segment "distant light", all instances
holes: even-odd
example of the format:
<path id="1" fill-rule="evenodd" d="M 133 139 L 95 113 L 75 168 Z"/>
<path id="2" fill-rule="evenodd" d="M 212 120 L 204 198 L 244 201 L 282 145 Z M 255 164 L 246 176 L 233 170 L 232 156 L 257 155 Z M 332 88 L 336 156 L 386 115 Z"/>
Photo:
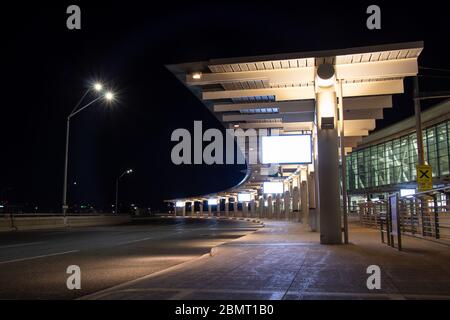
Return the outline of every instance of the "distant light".
<path id="1" fill-rule="evenodd" d="M 4 208 L 4 205 L 0 205 L 0 208 Z"/>
<path id="2" fill-rule="evenodd" d="M 72 183 L 75 185 L 77 185 L 77 182 Z"/>
<path id="3" fill-rule="evenodd" d="M 126 172 L 128 173 L 126 174 L 129 174 L 133 172 L 133 170 L 132 169 L 128 169 Z"/>
<path id="4" fill-rule="evenodd" d="M 283 189 L 283 183 L 281 182 L 264 182 L 263 185 L 263 192 L 266 194 L 281 194 L 284 192 Z"/>
<path id="5" fill-rule="evenodd" d="M 234 127 L 235 128 L 239 128 L 239 124 L 235 124 Z"/>
<path id="6" fill-rule="evenodd" d="M 249 193 L 242 193 L 238 194 L 238 201 L 241 202 L 250 202 L 251 200 L 251 194 Z"/>
<path id="7" fill-rule="evenodd" d="M 400 189 L 400 196 L 402 197 L 414 195 L 416 192 L 416 190 L 414 189 Z"/>
<path id="8" fill-rule="evenodd" d="M 177 201 L 176 203 L 176 207 L 184 207 L 185 205 L 186 204 L 182 201 Z"/>
<path id="9" fill-rule="evenodd" d="M 114 98 L 114 94 L 112 92 L 108 91 L 105 95 L 105 97 L 108 101 L 112 101 Z"/>
<path id="10" fill-rule="evenodd" d="M 192 74 L 192 78 L 196 80 L 197 80 L 201 79 L 202 75 L 202 73 L 200 72 L 196 72 Z"/>
<path id="11" fill-rule="evenodd" d="M 213 198 L 212 198 L 208 200 L 208 205 L 216 205 L 218 204 L 218 200 Z"/>
<path id="12" fill-rule="evenodd" d="M 94 89 L 99 92 L 102 91 L 103 87 L 103 86 L 102 84 L 97 82 L 97 83 L 94 84 Z"/>

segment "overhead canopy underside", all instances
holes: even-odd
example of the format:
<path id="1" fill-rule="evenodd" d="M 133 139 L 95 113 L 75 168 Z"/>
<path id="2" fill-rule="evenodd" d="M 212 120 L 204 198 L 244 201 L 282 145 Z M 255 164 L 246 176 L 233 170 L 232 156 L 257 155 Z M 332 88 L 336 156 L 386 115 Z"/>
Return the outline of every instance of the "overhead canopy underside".
<path id="1" fill-rule="evenodd" d="M 282 54 L 267 56 L 221 59 L 167 66 L 169 70 L 183 82 L 227 128 L 279 129 L 281 133 L 294 133 L 300 131 L 311 131 L 314 127 L 317 66 L 326 63 L 334 65 L 336 77 L 342 84 L 344 120 L 344 140 L 345 152 L 351 152 L 369 132 L 375 129 L 375 119 L 383 119 L 383 108 L 392 108 L 392 95 L 404 93 L 403 81 L 405 77 L 418 75 L 417 60 L 423 48 L 423 42 L 404 43 L 326 51 Z M 253 191 L 260 187 L 262 182 L 267 180 L 267 176 L 260 172 L 261 165 L 252 165 L 249 169 L 246 181 L 237 188 L 217 195 L 231 195 L 242 190 Z M 298 173 L 298 167 L 282 166 L 288 174 Z"/>

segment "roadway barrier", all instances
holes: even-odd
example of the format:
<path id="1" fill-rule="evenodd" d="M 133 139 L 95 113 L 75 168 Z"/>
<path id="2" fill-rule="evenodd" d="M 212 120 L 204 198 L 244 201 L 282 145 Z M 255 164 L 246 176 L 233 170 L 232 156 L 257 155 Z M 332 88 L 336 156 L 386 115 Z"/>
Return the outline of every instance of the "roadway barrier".
<path id="1" fill-rule="evenodd" d="M 400 222 L 401 233 L 427 239 L 431 239 L 446 243 L 450 243 L 450 187 L 446 187 L 423 192 L 408 196 L 399 198 L 398 203 Z M 375 202 L 369 202 L 358 204 L 357 209 L 360 219 L 361 224 L 368 227 L 380 227 L 380 223 L 385 219 L 388 213 L 388 201 L 377 201 Z"/>
<path id="2" fill-rule="evenodd" d="M 12 216 L 7 213 L 0 218 L 0 231 L 23 230 L 50 229 L 56 228 L 89 226 L 112 225 L 122 224 L 131 221 L 131 217 L 124 215 L 115 216 L 111 215 L 101 215 L 103 216 L 95 215 L 76 215 L 78 216 L 71 215 L 64 217 L 60 215 L 45 214 L 33 215 L 16 215 Z"/>

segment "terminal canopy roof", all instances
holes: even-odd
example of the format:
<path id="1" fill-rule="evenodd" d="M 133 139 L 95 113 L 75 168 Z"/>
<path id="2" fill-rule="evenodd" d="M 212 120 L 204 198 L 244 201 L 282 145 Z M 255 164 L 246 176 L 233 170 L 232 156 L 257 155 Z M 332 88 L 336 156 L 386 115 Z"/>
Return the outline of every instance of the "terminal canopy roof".
<path id="1" fill-rule="evenodd" d="M 334 65 L 336 77 L 342 84 L 344 120 L 344 135 L 345 151 L 349 152 L 359 144 L 362 138 L 375 129 L 376 119 L 383 119 L 383 108 L 392 108 L 392 95 L 404 93 L 404 77 L 416 76 L 418 72 L 418 58 L 423 49 L 423 42 L 411 42 L 384 45 L 302 53 L 292 53 L 263 56 L 222 59 L 172 65 L 166 67 L 193 92 L 216 117 L 228 128 L 279 129 L 282 134 L 295 133 L 301 131 L 314 131 L 315 102 L 317 89 L 316 79 L 317 67 L 322 64 L 327 63 Z M 267 176 L 260 174 L 260 165 L 249 166 L 247 181 L 238 187 L 246 190 L 260 187 L 261 183 L 267 180 Z M 282 166 L 288 174 L 282 174 L 288 177 L 299 170 L 290 166 Z"/>

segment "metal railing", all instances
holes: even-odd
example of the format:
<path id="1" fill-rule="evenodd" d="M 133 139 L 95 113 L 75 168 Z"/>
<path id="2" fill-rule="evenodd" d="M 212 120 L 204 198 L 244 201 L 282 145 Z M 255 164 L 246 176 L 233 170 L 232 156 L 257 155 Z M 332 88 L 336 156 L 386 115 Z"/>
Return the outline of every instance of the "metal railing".
<path id="1" fill-rule="evenodd" d="M 450 243 L 450 187 L 446 187 L 425 192 L 417 193 L 413 195 L 399 198 L 399 204 L 400 226 L 402 233 L 427 239 L 434 239 Z M 381 200 L 381 201 L 361 203 L 353 209 L 358 212 L 360 222 L 363 226 L 379 228 L 381 220 L 387 215 L 389 209 L 387 201 Z"/>

